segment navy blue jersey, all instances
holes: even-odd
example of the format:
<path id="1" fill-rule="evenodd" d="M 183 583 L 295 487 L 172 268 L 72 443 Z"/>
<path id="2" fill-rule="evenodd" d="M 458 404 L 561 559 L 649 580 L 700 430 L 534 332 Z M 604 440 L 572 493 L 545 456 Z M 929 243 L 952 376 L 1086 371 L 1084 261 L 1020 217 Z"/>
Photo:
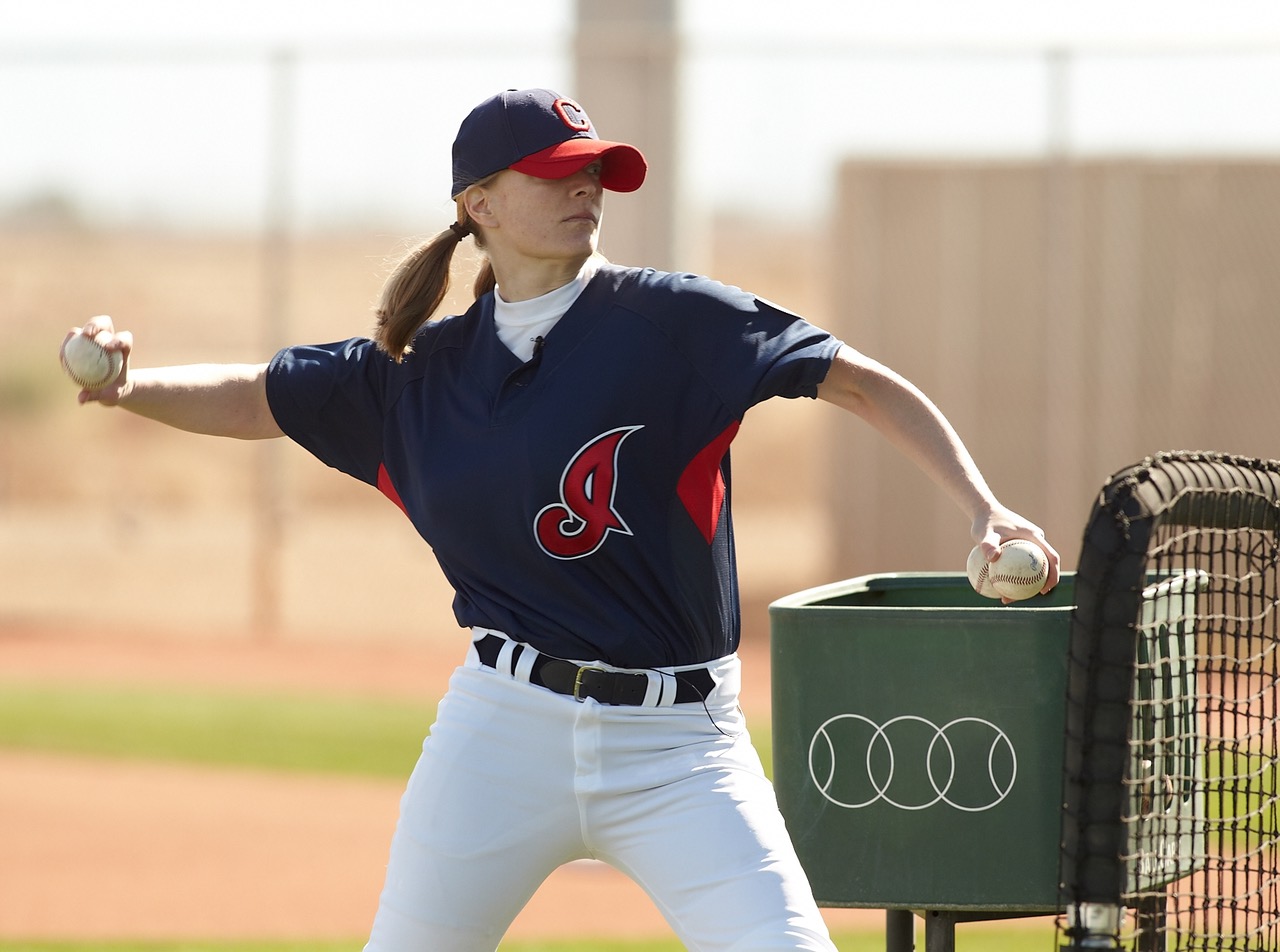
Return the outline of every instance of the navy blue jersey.
<path id="1" fill-rule="evenodd" d="M 814 396 L 840 344 L 832 335 L 761 299 L 706 278 L 605 265 L 551 331 L 534 359 L 523 363 L 501 343 L 494 328 L 492 293 L 481 298 L 463 315 L 432 321 L 416 335 L 412 353 L 398 365 L 366 339 L 284 349 L 271 361 L 266 388 L 273 414 L 284 432 L 325 463 L 377 487 L 400 506 L 433 550 L 456 595 L 453 608 L 460 625 L 497 628 L 552 655 L 635 667 L 698 664 L 736 651 L 740 629 L 730 498 L 729 446 L 748 408 L 769 397 Z"/>

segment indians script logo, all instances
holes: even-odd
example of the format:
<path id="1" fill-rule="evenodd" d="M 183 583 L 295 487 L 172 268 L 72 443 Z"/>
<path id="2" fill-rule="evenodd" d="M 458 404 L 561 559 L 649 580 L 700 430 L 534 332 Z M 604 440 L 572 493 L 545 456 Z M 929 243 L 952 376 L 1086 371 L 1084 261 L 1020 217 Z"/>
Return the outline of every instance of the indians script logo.
<path id="1" fill-rule="evenodd" d="M 591 554 L 601 546 L 609 532 L 614 531 L 627 535 L 633 534 L 613 507 L 618 471 L 618 453 L 623 440 L 642 426 L 630 426 L 615 429 L 598 436 L 577 451 L 562 473 L 560 484 L 560 501 L 544 507 L 537 515 L 534 523 L 535 535 L 539 545 L 547 555 L 564 560 L 580 558 Z"/>

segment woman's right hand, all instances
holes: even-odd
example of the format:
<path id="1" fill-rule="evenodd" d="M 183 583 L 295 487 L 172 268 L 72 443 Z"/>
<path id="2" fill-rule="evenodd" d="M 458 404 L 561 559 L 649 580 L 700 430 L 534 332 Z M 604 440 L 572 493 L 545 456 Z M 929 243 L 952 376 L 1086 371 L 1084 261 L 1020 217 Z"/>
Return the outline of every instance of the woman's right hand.
<path id="1" fill-rule="evenodd" d="M 102 314 L 87 321 L 84 327 L 71 330 L 67 336 L 82 332 L 99 342 L 109 351 L 119 352 L 123 358 L 121 372 L 109 386 L 96 391 L 82 390 L 79 394 L 80 403 L 96 402 L 108 406 L 119 406 L 136 414 L 189 432 L 243 439 L 275 438 L 283 435 L 272 414 L 266 392 L 267 364 L 219 363 L 130 369 L 133 336 L 127 331 L 117 331 L 111 318 Z"/>
<path id="2" fill-rule="evenodd" d="M 132 335 L 127 331 L 116 332 L 112 319 L 104 314 L 89 319 L 83 327 L 71 329 L 64 338 L 63 344 L 72 337 L 81 333 L 95 340 L 109 352 L 119 352 L 122 357 L 122 368 L 114 381 L 106 387 L 98 390 L 82 389 L 77 396 L 80 403 L 98 402 L 107 406 L 115 406 L 128 389 L 129 365 L 133 341 Z"/>

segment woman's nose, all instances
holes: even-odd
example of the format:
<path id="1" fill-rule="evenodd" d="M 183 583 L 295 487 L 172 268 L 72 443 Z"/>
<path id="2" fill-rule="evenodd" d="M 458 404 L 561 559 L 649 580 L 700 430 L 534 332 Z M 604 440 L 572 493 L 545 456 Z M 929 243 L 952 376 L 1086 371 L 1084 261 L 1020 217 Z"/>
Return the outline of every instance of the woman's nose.
<path id="1" fill-rule="evenodd" d="M 590 165 L 576 172 L 571 179 L 575 192 L 580 194 L 592 192 L 600 189 L 600 171 L 598 166 Z"/>

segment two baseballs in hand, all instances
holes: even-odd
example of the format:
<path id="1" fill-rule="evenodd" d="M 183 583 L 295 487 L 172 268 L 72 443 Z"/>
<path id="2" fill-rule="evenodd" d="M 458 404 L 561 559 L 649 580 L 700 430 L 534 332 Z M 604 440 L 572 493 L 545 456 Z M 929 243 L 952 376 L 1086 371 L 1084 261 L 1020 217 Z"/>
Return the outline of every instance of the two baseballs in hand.
<path id="1" fill-rule="evenodd" d="M 986 598 L 1020 600 L 1029 598 L 1040 592 L 1048 578 L 1049 564 L 1045 551 L 1033 542 L 1018 539 L 1007 542 L 999 546 L 997 559 L 988 563 L 980 546 L 975 546 L 969 555 L 967 562 L 968 579 L 974 590 Z"/>
<path id="2" fill-rule="evenodd" d="M 61 365 L 68 376 L 84 390 L 97 391 L 106 388 L 118 378 L 123 364 L 123 354 L 117 350 L 108 350 L 93 337 L 79 332 L 65 339 L 60 352 Z"/>

